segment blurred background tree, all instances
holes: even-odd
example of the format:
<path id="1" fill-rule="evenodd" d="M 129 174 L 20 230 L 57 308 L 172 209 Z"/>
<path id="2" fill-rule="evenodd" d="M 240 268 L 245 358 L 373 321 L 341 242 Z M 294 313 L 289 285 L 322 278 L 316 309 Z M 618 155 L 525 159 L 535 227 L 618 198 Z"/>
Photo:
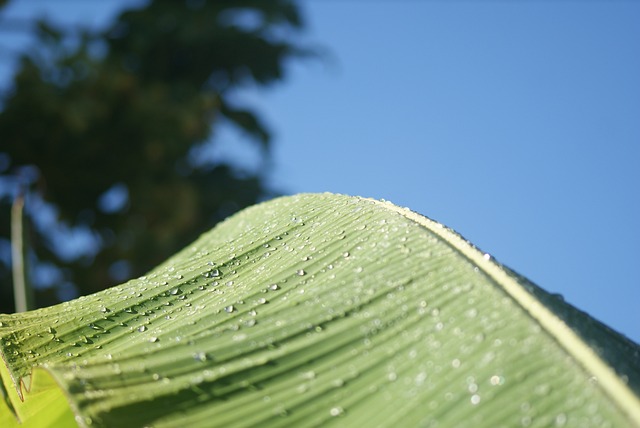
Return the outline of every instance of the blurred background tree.
<path id="1" fill-rule="evenodd" d="M 42 19 L 35 24 L 39 48 L 23 53 L 11 90 L 0 99 L 0 312 L 13 312 L 10 259 L 10 205 L 22 187 L 25 193 L 30 224 L 30 277 L 36 289 L 36 306 L 46 306 L 78 294 L 88 294 L 146 272 L 234 211 L 274 195 L 264 182 L 271 134 L 259 115 L 249 108 L 234 103 L 233 91 L 249 85 L 264 86 L 283 80 L 287 61 L 311 54 L 295 40 L 303 29 L 300 11 L 291 0 L 239 0 L 227 1 L 153 0 L 139 8 L 123 11 L 107 30 L 64 28 Z M 216 142 L 215 130 L 226 121 L 244 132 L 260 148 L 264 161 L 260 170 L 247 172 L 237 165 L 200 156 Z"/>

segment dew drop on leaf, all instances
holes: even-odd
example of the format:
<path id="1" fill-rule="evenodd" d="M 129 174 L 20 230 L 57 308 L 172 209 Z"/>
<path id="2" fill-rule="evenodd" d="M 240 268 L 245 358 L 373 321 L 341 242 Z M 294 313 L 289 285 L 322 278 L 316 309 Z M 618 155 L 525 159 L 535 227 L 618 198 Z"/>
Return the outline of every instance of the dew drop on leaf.
<path id="1" fill-rule="evenodd" d="M 339 416 L 343 414 L 344 413 L 344 409 L 341 407 L 337 406 L 330 409 L 330 415 L 333 417 Z"/>
<path id="2" fill-rule="evenodd" d="M 207 359 L 207 354 L 204 352 L 200 351 L 193 354 L 194 361 L 195 360 L 201 362 L 205 362 Z"/>
<path id="3" fill-rule="evenodd" d="M 504 382 L 504 378 L 500 376 L 496 375 L 493 375 L 490 379 L 490 381 L 491 385 L 495 386 L 502 385 Z"/>

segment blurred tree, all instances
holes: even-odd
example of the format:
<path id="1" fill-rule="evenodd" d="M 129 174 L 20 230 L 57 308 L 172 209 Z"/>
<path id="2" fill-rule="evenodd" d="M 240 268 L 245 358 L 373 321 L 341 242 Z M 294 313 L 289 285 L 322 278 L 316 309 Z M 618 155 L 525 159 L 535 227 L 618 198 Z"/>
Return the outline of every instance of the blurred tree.
<path id="1" fill-rule="evenodd" d="M 23 56 L 11 91 L 3 97 L 0 115 L 0 277 L 2 290 L 0 312 L 12 312 L 10 261 L 7 256 L 9 233 L 9 207 L 21 184 L 26 188 L 31 230 L 32 279 L 38 287 L 36 298 L 39 307 L 55 303 L 70 287 L 85 295 L 143 273 L 195 239 L 198 235 L 231 213 L 271 195 L 264 182 L 264 169 L 249 173 L 232 164 L 197 160 L 198 148 L 216 141 L 211 132 L 224 120 L 242 130 L 268 155 L 270 134 L 256 113 L 233 103 L 233 90 L 249 85 L 265 86 L 283 79 L 287 60 L 306 56 L 310 52 L 293 41 L 303 27 L 298 7 L 290 0 L 253 0 L 201 1 L 153 0 L 141 8 L 124 11 L 106 31 L 62 28 L 41 20 L 37 25 L 38 49 Z"/>

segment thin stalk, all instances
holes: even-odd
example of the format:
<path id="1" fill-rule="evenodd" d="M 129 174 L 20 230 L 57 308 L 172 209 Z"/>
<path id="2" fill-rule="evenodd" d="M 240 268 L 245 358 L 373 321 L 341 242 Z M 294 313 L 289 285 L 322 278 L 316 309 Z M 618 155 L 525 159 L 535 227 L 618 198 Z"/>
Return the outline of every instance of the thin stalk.
<path id="1" fill-rule="evenodd" d="M 34 297 L 33 290 L 30 286 L 28 279 L 27 252 L 27 221 L 24 214 L 24 206 L 25 200 L 24 195 L 21 191 L 15 199 L 12 207 L 11 226 L 12 267 L 13 276 L 15 312 L 24 312 L 34 308 Z"/>

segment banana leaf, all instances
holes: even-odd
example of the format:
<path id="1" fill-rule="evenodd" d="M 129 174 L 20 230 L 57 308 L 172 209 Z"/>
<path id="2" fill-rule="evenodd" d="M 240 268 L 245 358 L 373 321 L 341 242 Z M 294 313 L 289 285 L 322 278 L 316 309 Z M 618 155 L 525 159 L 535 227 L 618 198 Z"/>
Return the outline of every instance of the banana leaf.
<path id="1" fill-rule="evenodd" d="M 1 393 L 0 426 L 138 427 L 333 426 L 613 427 L 640 426 L 640 346 L 505 267 L 445 226 L 390 202 L 329 194 L 304 194 L 260 203 L 227 219 L 192 244 L 144 276 L 107 290 L 50 307 L 23 313 L 0 315 Z"/>

